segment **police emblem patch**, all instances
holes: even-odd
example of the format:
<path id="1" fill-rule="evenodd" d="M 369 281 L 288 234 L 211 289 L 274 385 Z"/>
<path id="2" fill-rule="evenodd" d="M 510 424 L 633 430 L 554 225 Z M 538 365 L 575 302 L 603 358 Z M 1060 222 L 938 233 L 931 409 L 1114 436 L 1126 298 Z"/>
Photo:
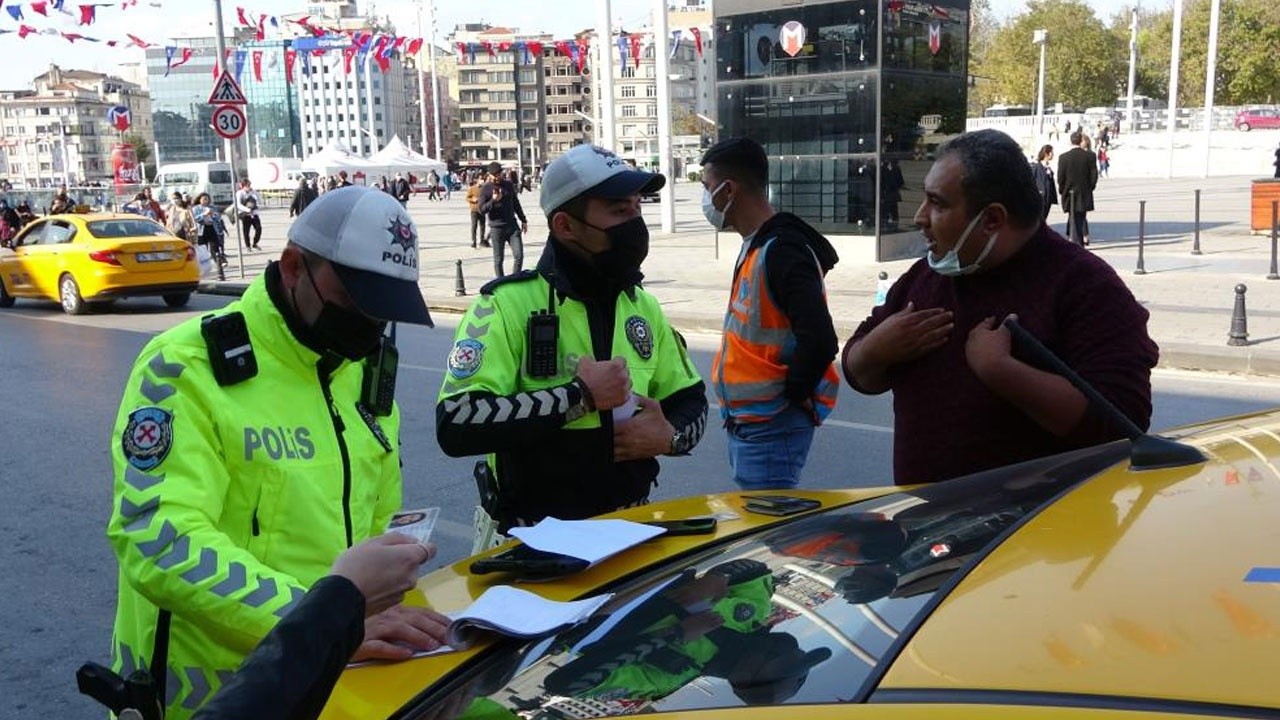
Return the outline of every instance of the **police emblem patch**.
<path id="1" fill-rule="evenodd" d="M 626 321 L 625 329 L 627 338 L 631 345 L 642 358 L 647 360 L 652 357 L 653 349 L 653 337 L 651 327 L 643 317 L 633 316 Z"/>
<path id="2" fill-rule="evenodd" d="M 749 603 L 736 603 L 733 609 L 733 616 L 736 622 L 745 622 L 753 618 L 756 612 L 754 606 Z"/>
<path id="3" fill-rule="evenodd" d="M 470 377 L 476 373 L 480 367 L 484 351 L 484 345 L 476 340 L 468 338 L 458 341 L 455 345 L 448 358 L 449 371 L 455 378 L 462 379 Z"/>
<path id="4" fill-rule="evenodd" d="M 124 455 L 130 465 L 141 471 L 149 471 L 157 467 L 165 460 L 172 446 L 172 413 L 159 407 L 150 406 L 137 409 L 130 414 L 121 438 Z"/>
<path id="5" fill-rule="evenodd" d="M 391 238 L 391 244 L 400 246 L 407 252 L 415 249 L 417 238 L 410 223 L 406 221 L 402 221 L 401 216 L 396 216 L 387 230 Z"/>

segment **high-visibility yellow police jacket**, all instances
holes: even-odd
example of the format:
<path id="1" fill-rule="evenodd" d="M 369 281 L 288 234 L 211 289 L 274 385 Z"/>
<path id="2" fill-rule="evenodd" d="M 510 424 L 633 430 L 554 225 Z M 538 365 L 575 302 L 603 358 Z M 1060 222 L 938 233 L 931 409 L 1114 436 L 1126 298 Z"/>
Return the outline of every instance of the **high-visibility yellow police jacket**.
<path id="1" fill-rule="evenodd" d="M 268 278 L 258 278 L 238 301 L 215 314 L 238 312 L 244 315 L 258 368 L 257 377 L 224 388 L 215 382 L 199 318 L 181 324 L 149 341 L 132 369 L 111 438 L 115 490 L 108 534 L 119 562 L 119 597 L 113 633 L 113 668 L 123 675 L 152 664 L 160 609 L 171 612 L 164 680 L 168 718 L 186 718 L 216 691 L 260 640 L 348 546 L 382 532 L 400 503 L 399 411 L 378 419 L 358 405 L 363 365 L 320 356 L 297 340 L 267 289 Z M 270 267 L 268 280 L 279 289 L 278 268 Z"/>

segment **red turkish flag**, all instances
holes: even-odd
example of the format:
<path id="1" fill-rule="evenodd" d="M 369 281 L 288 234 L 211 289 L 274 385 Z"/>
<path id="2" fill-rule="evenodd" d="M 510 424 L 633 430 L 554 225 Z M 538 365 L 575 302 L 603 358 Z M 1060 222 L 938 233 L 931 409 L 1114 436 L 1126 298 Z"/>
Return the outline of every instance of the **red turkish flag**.
<path id="1" fill-rule="evenodd" d="M 245 14 L 245 9 L 242 7 L 235 7 L 239 23 L 244 26 L 251 26 L 253 25 L 247 18 Z"/>
<path id="2" fill-rule="evenodd" d="M 344 74 L 350 75 L 352 65 L 356 52 L 355 47 L 348 47 L 343 50 L 344 66 Z"/>
<path id="3" fill-rule="evenodd" d="M 542 57 L 544 47 L 541 42 L 533 41 L 528 41 L 526 45 L 531 55 L 535 57 Z"/>
<path id="4" fill-rule="evenodd" d="M 262 51 L 258 50 L 252 51 L 252 62 L 255 80 L 261 83 L 262 79 Z"/>
<path id="5" fill-rule="evenodd" d="M 488 41 L 482 41 L 480 44 L 483 49 L 487 52 L 490 57 L 496 58 L 496 52 L 494 47 L 492 43 Z"/>
<path id="6" fill-rule="evenodd" d="M 410 55 L 417 55 L 424 43 L 423 38 L 413 38 L 407 45 L 406 52 Z"/>
<path id="7" fill-rule="evenodd" d="M 181 58 L 175 62 L 172 63 L 171 67 L 178 67 L 188 62 L 191 58 L 193 54 L 193 50 L 190 48 L 181 48 Z"/>
<path id="8" fill-rule="evenodd" d="M 640 64 L 641 52 L 641 37 L 637 34 L 633 34 L 629 36 L 631 57 L 635 68 L 638 68 Z"/>
<path id="9" fill-rule="evenodd" d="M 256 41 L 260 42 L 265 39 L 265 23 L 268 15 L 262 14 L 259 18 L 256 28 L 255 37 Z"/>
<path id="10" fill-rule="evenodd" d="M 31 34 L 39 32 L 34 28 L 25 24 L 21 24 L 17 32 L 19 37 L 24 40 L 29 34 Z"/>
<path id="11" fill-rule="evenodd" d="M 94 22 L 96 18 L 96 7 L 93 5 L 80 5 L 80 25 L 88 25 Z"/>
<path id="12" fill-rule="evenodd" d="M 297 51 L 292 49 L 285 49 L 285 66 L 286 82 L 289 83 L 293 82 L 293 69 L 297 56 Z"/>
<path id="13" fill-rule="evenodd" d="M 131 34 L 126 34 L 130 41 L 137 46 L 144 49 L 148 48 L 152 46 L 152 44 L 147 42 L 136 36 Z"/>
<path id="14" fill-rule="evenodd" d="M 579 51 L 577 58 L 577 65 L 579 74 L 581 74 L 585 67 L 589 50 L 590 43 L 588 39 L 584 37 L 578 39 L 577 43 Z"/>
<path id="15" fill-rule="evenodd" d="M 695 41 L 695 46 L 698 57 L 702 57 L 703 53 L 702 35 L 700 29 L 696 27 L 692 27 L 688 30 L 693 34 Z"/>
<path id="16" fill-rule="evenodd" d="M 32 2 L 30 5 L 31 9 L 43 16 L 47 16 L 47 0 L 42 0 L 38 2 Z"/>

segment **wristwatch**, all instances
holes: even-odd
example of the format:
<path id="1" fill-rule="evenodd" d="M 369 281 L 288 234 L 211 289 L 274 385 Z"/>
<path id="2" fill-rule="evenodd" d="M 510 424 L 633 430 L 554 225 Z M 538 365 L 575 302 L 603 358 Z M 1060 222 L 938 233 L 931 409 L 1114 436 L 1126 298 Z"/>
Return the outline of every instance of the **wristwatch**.
<path id="1" fill-rule="evenodd" d="M 669 455 L 675 456 L 680 455 L 686 455 L 689 451 L 689 440 L 687 435 L 684 431 L 677 429 L 673 434 L 670 445 Z"/>
<path id="2" fill-rule="evenodd" d="M 578 390 L 579 394 L 579 400 L 570 406 L 566 412 L 566 422 L 573 422 L 582 417 L 591 411 L 591 395 L 584 382 L 579 378 L 575 377 L 569 384 Z"/>

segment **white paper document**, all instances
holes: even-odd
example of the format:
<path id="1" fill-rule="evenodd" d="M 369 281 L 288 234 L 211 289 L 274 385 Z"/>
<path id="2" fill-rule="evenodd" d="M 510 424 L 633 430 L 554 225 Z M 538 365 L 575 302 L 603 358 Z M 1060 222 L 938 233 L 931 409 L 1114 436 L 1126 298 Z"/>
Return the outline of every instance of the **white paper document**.
<path id="1" fill-rule="evenodd" d="M 666 532 L 664 528 L 618 519 L 565 521 L 554 518 L 546 518 L 533 527 L 515 527 L 509 533 L 534 549 L 582 559 L 594 564 L 604 559 Z"/>
<path id="2" fill-rule="evenodd" d="M 508 586 L 492 586 L 466 609 L 450 615 L 453 620 L 448 629 L 448 643 L 455 648 L 465 648 L 472 642 L 475 630 L 482 629 L 494 631 L 506 636 L 518 638 L 533 638 L 549 634 L 562 628 L 566 628 L 586 620 L 612 597 L 611 593 L 583 600 L 568 602 L 548 600 L 534 593 Z"/>

